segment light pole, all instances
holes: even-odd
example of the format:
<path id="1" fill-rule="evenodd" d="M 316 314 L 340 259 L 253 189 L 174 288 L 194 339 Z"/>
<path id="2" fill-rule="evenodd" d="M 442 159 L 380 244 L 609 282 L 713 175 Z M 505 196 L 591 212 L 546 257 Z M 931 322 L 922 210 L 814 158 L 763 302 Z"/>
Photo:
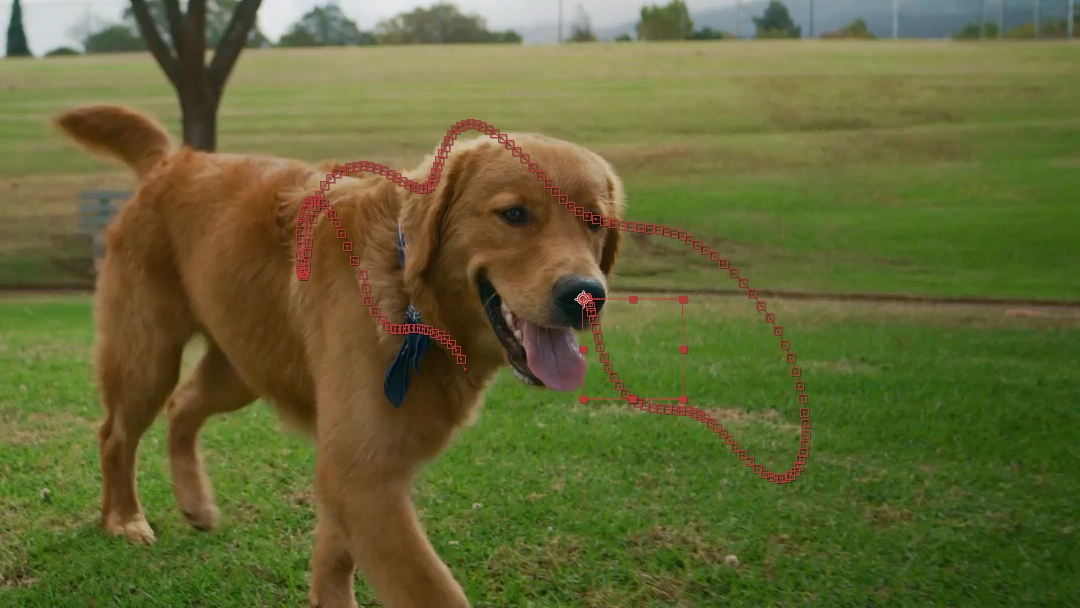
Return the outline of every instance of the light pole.
<path id="1" fill-rule="evenodd" d="M 1067 23 L 1067 36 L 1070 41 L 1073 37 L 1075 16 L 1075 11 L 1074 0 L 1068 0 Z"/>
<path id="2" fill-rule="evenodd" d="M 1040 0 L 1035 0 L 1034 7 L 1034 31 L 1033 35 L 1036 40 L 1040 37 L 1040 16 L 1041 18 L 1040 9 Z"/>
<path id="3" fill-rule="evenodd" d="M 558 0 L 558 41 L 561 44 L 563 41 L 563 0 Z"/>
<path id="4" fill-rule="evenodd" d="M 736 38 L 741 38 L 742 6 L 742 0 L 736 0 L 736 13 L 735 32 Z"/>
<path id="5" fill-rule="evenodd" d="M 1006 0 L 1001 0 L 1000 12 L 999 19 L 999 39 L 1004 39 L 1006 22 L 1005 20 L 1006 10 Z"/>
<path id="6" fill-rule="evenodd" d="M 986 0 L 980 0 L 980 27 L 979 40 L 986 40 Z"/>
<path id="7" fill-rule="evenodd" d="M 898 39 L 898 35 L 899 25 L 898 18 L 899 0 L 893 0 L 892 7 L 892 35 L 893 39 Z"/>

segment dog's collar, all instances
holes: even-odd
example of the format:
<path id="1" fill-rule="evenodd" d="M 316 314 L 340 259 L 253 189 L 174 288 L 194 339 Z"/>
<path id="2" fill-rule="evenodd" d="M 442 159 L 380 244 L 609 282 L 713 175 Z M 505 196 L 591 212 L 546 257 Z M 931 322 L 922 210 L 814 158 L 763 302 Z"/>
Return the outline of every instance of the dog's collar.
<path id="1" fill-rule="evenodd" d="M 418 371 L 429 344 L 429 335 L 413 332 L 408 332 L 394 359 L 386 371 L 384 378 L 384 394 L 395 408 L 400 407 L 404 400 L 409 386 L 411 371 Z M 405 239 L 399 224 L 397 234 L 397 250 L 399 266 L 403 269 L 405 264 Z M 405 312 L 405 323 L 412 325 L 423 324 L 418 310 L 410 302 Z"/>

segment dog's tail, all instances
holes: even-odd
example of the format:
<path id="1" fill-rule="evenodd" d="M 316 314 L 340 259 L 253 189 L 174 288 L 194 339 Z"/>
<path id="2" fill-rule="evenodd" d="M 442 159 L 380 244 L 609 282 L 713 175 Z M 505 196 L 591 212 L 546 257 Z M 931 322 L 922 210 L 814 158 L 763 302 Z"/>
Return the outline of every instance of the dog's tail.
<path id="1" fill-rule="evenodd" d="M 65 112 L 54 118 L 54 125 L 75 142 L 93 153 L 120 160 L 133 169 L 140 179 L 152 170 L 156 165 L 169 156 L 173 143 L 168 133 L 162 125 L 152 118 L 133 109 L 112 105 L 93 105 L 76 108 Z"/>

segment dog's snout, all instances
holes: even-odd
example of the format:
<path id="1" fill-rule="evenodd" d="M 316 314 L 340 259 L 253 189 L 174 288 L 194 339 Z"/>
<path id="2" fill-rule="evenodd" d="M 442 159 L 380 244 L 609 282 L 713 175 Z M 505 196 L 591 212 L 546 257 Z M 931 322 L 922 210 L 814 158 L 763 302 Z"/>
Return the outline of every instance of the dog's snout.
<path id="1" fill-rule="evenodd" d="M 583 306 L 579 297 L 583 293 L 587 294 L 594 302 L 595 307 L 598 313 L 603 305 L 606 295 L 604 284 L 593 277 L 573 275 L 561 278 L 556 282 L 553 292 L 554 306 L 558 320 L 577 329 L 581 329 L 583 325 Z"/>

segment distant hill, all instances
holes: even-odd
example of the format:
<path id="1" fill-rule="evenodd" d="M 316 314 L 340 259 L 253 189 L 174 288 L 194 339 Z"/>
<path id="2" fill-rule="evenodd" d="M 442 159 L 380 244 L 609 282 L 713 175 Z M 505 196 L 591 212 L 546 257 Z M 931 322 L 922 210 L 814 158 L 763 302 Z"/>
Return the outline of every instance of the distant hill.
<path id="1" fill-rule="evenodd" d="M 964 25 L 978 21 L 980 13 L 980 0 L 901 0 L 899 15 L 899 33 L 902 38 L 949 38 Z M 865 20 L 871 32 L 880 37 L 892 37 L 892 13 L 890 0 L 815 0 L 814 35 L 820 35 L 823 31 L 836 30 L 858 18 Z M 740 29 L 735 26 L 738 20 L 743 37 L 753 37 L 753 17 L 760 15 L 768 4 L 767 0 L 754 0 L 743 4 L 740 17 L 735 6 L 706 9 L 691 13 L 695 28 L 709 27 L 734 33 Z M 1035 0 L 1007 0 L 1005 16 L 1006 30 L 1020 24 L 1033 22 Z M 557 41 L 557 24 L 550 23 L 519 29 L 526 43 L 553 43 Z M 796 0 L 787 3 L 794 19 L 802 28 L 804 37 L 809 35 L 808 0 Z M 1042 0 L 1042 19 L 1064 19 L 1067 5 L 1065 0 Z M 614 26 L 594 28 L 599 39 L 611 39 L 623 34 L 634 35 L 635 21 Z M 1001 16 L 1001 0 L 986 0 L 986 20 L 998 23 Z"/>

